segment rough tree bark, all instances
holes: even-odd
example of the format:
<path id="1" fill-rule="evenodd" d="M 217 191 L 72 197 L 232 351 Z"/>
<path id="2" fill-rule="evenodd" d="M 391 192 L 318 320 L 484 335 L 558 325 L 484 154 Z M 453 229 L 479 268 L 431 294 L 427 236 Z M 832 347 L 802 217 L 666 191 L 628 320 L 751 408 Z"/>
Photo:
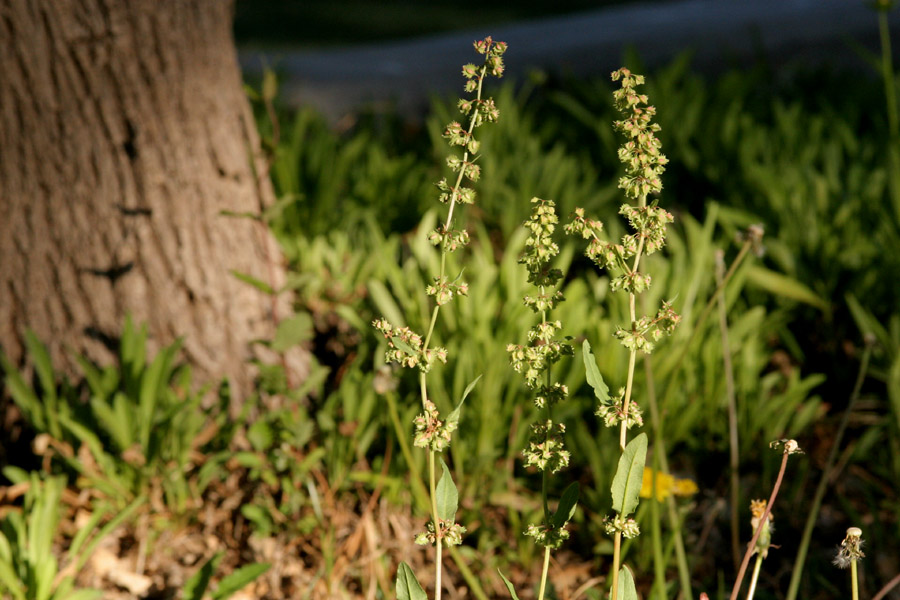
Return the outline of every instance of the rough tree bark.
<path id="1" fill-rule="evenodd" d="M 72 350 L 98 361 L 110 362 L 110 340 L 115 340 L 127 314 L 148 324 L 152 345 L 159 346 L 185 335 L 185 356 L 206 378 L 226 375 L 242 390 L 250 383 L 245 364 L 250 340 L 268 335 L 273 324 L 271 299 L 231 275 L 233 269 L 265 280 L 280 277 L 276 249 L 262 227 L 252 221 L 221 216 L 220 211 L 257 212 L 273 195 L 268 183 L 255 178 L 251 163 L 259 142 L 242 84 L 231 32 L 233 3 L 217 0 L 0 0 L 0 293 L 0 346 L 15 362 L 23 361 L 23 333 L 30 327 L 49 345 L 56 363 L 70 364 Z"/>

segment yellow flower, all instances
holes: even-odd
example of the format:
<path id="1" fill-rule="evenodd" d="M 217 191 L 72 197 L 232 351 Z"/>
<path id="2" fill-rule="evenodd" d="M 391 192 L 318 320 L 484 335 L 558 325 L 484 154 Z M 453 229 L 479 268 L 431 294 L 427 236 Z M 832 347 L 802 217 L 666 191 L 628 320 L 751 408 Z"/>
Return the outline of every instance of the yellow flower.
<path id="1" fill-rule="evenodd" d="M 695 494 L 699 491 L 697 485 L 692 480 L 677 478 L 656 470 L 656 499 L 660 502 L 671 494 L 677 496 L 690 496 Z M 640 497 L 645 498 L 652 498 L 653 480 L 654 469 L 645 466 L 643 473 L 642 484 L 640 492 Z"/>

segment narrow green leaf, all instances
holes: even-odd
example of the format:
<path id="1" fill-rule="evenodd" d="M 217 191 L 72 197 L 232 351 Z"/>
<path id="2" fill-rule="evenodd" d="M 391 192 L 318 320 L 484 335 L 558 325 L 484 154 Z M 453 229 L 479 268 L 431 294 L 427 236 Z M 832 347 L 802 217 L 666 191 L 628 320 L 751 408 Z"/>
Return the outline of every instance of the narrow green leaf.
<path id="1" fill-rule="evenodd" d="M 80 570 L 91 556 L 100 542 L 124 522 L 131 519 L 137 511 L 147 500 L 145 496 L 140 496 L 129 504 L 126 508 L 117 514 L 98 531 L 87 543 L 83 550 L 78 557 L 76 564 L 76 570 Z"/>
<path id="2" fill-rule="evenodd" d="M 482 375 L 479 375 L 466 387 L 459 403 L 455 409 L 447 416 L 447 425 L 454 424 L 458 424 L 460 417 L 461 408 L 467 397 L 480 379 Z"/>
<path id="3" fill-rule="evenodd" d="M 565 490 L 560 500 L 558 507 L 551 520 L 551 524 L 554 528 L 558 528 L 562 527 L 571 519 L 575 512 L 580 492 L 580 488 L 578 482 L 572 482 Z"/>
<path id="4" fill-rule="evenodd" d="M 268 283 L 241 272 L 234 270 L 230 270 L 231 274 L 242 282 L 246 283 L 263 292 L 270 295 L 274 295 L 276 292 Z"/>
<path id="5" fill-rule="evenodd" d="M 583 343 L 583 358 L 585 369 L 587 382 L 593 388 L 596 398 L 602 402 L 609 401 L 609 389 L 607 385 L 604 381 L 597 366 L 595 358 L 591 350 L 590 344 L 586 339 Z"/>
<path id="6" fill-rule="evenodd" d="M 313 332 L 313 324 L 310 315 L 306 313 L 298 313 L 291 317 L 283 320 L 279 324 L 270 348 L 277 352 L 284 352 L 288 349 L 312 338 Z"/>
<path id="7" fill-rule="evenodd" d="M 403 317 L 403 312 L 386 286 L 380 281 L 376 279 L 372 279 L 368 285 L 368 292 L 379 313 L 383 315 L 386 320 L 395 326 L 402 326 L 406 323 Z"/>
<path id="8" fill-rule="evenodd" d="M 441 464 L 443 473 L 437 485 L 436 496 L 438 515 L 440 519 L 451 521 L 455 520 L 455 516 L 458 508 L 458 492 L 446 463 L 441 458 Z"/>
<path id="9" fill-rule="evenodd" d="M 632 513 L 638 505 L 641 485 L 646 456 L 648 442 L 646 433 L 642 433 L 629 442 L 619 459 L 617 469 L 611 488 L 614 509 L 623 517 Z"/>
<path id="10" fill-rule="evenodd" d="M 514 588 L 513 584 L 508 580 L 502 572 L 498 568 L 498 573 L 499 573 L 511 596 L 512 600 L 519 600 Z"/>
<path id="11" fill-rule="evenodd" d="M 26 331 L 25 342 L 28 349 L 28 353 L 32 361 L 42 387 L 45 398 L 50 397 L 56 398 L 56 383 L 51 359 L 46 347 L 41 342 L 33 331 L 29 329 Z"/>
<path id="12" fill-rule="evenodd" d="M 261 452 L 269 449 L 274 444 L 274 435 L 272 429 L 266 421 L 262 420 L 256 420 L 247 430 L 247 438 L 254 450 Z"/>
<path id="13" fill-rule="evenodd" d="M 63 600 L 98 600 L 103 597 L 104 593 L 102 590 L 88 589 L 80 589 L 78 590 L 74 590 L 60 599 Z"/>
<path id="14" fill-rule="evenodd" d="M 623 565 L 619 573 L 617 595 L 618 600 L 638 600 L 638 597 L 633 576 L 630 569 L 626 566 Z"/>
<path id="15" fill-rule="evenodd" d="M 419 583 L 412 569 L 403 561 L 398 568 L 395 586 L 397 600 L 427 600 L 427 595 Z"/>
<path id="16" fill-rule="evenodd" d="M 238 591 L 259 577 L 269 569 L 270 565 L 266 563 L 255 563 L 241 567 L 221 580 L 215 592 L 210 595 L 213 600 L 225 600 Z"/>
<path id="17" fill-rule="evenodd" d="M 30 385 L 26 382 L 17 369 L 7 358 L 4 353 L 0 352 L 0 363 L 5 373 L 4 383 L 12 399 L 24 414 L 27 421 L 39 431 L 46 432 L 47 428 L 43 405 Z"/>
<path id="18" fill-rule="evenodd" d="M 829 303 L 816 294 L 809 288 L 798 280 L 768 269 L 754 265 L 747 269 L 747 282 L 773 294 L 811 305 L 827 313 L 830 309 Z"/>
<path id="19" fill-rule="evenodd" d="M 17 600 L 25 600 L 26 596 L 24 587 L 18 575 L 15 571 L 11 563 L 4 561 L 0 561 L 0 590 L 8 592 Z"/>
<path id="20" fill-rule="evenodd" d="M 182 591 L 182 596 L 183 600 L 202 600 L 214 573 L 217 568 L 219 563 L 224 555 L 224 552 L 218 552 L 203 564 L 188 580 L 185 584 Z"/>

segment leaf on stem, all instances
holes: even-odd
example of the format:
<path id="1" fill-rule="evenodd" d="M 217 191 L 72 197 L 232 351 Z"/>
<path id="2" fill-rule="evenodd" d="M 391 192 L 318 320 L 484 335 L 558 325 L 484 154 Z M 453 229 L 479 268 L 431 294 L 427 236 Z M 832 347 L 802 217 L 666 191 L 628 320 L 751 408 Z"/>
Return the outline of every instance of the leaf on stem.
<path id="1" fill-rule="evenodd" d="M 623 565 L 619 573 L 617 593 L 617 600 L 638 600 L 634 579 L 630 569 L 626 566 Z"/>
<path id="2" fill-rule="evenodd" d="M 596 398 L 602 402 L 609 401 L 609 389 L 607 385 L 604 381 L 597 366 L 595 357 L 594 357 L 589 343 L 586 339 L 583 344 L 583 358 L 585 367 L 587 383 L 593 388 Z"/>
<path id="3" fill-rule="evenodd" d="M 498 568 L 498 573 L 499 573 L 511 596 L 512 600 L 519 600 L 514 588 L 513 584 L 506 578 L 502 572 Z"/>
<path id="4" fill-rule="evenodd" d="M 412 569 L 403 561 L 398 568 L 395 586 L 396 592 L 397 600 L 427 600 L 427 595 L 419 583 Z"/>
<path id="5" fill-rule="evenodd" d="M 390 339 L 396 348 L 410 355 L 415 356 L 419 352 L 410 345 L 399 337 L 395 336 Z"/>
<path id="6" fill-rule="evenodd" d="M 437 485 L 436 492 L 436 499 L 439 519 L 454 522 L 458 506 L 458 492 L 446 463 L 441 458 L 441 464 L 443 473 Z"/>
<path id="7" fill-rule="evenodd" d="M 467 397 L 480 379 L 482 375 L 479 375 L 467 386 L 458 405 L 447 417 L 447 425 L 451 425 L 454 426 L 458 424 L 460 417 L 460 411 L 463 404 Z"/>
<path id="8" fill-rule="evenodd" d="M 614 509 L 623 517 L 628 515 L 635 510 L 639 502 L 639 494 L 642 483 L 643 470 L 645 462 L 648 442 L 646 433 L 642 433 L 629 442 L 619 459 L 616 473 L 611 488 Z"/>
<path id="9" fill-rule="evenodd" d="M 580 492 L 580 488 L 578 482 L 572 482 L 565 490 L 562 496 L 556 511 L 551 520 L 551 525 L 555 528 L 561 528 L 573 517 L 577 504 Z"/>

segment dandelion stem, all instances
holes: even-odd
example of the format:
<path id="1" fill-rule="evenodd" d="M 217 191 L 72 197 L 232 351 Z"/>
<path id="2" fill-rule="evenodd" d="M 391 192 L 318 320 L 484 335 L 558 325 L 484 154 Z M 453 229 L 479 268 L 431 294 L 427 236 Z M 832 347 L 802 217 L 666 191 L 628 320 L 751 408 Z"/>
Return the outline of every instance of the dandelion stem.
<path id="1" fill-rule="evenodd" d="M 750 586 L 748 591 L 747 600 L 752 600 L 754 596 L 763 558 L 761 554 L 757 554 L 757 558 L 755 562 L 753 573 L 751 579 Z"/>
<path id="2" fill-rule="evenodd" d="M 852 558 L 850 568 L 851 566 L 851 576 L 852 596 L 852 600 L 859 600 L 858 578 L 857 565 L 857 560 Z"/>

